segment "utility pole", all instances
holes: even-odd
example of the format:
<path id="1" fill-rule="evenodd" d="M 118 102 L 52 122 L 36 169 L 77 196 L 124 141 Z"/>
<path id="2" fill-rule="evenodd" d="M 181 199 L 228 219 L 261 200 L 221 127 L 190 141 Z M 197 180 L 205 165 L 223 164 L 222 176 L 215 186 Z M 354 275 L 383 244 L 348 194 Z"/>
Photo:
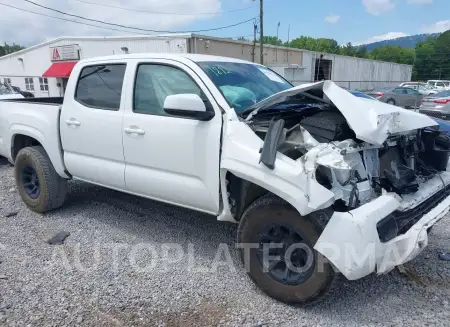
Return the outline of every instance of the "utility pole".
<path id="1" fill-rule="evenodd" d="M 287 62 L 289 65 L 289 56 L 290 40 L 290 24 L 288 27 L 288 37 L 287 44 L 288 48 L 287 53 Z"/>
<path id="2" fill-rule="evenodd" d="M 264 63 L 263 44 L 263 35 L 264 37 L 263 30 L 263 0 L 260 0 L 260 63 L 262 64 Z"/>
<path id="3" fill-rule="evenodd" d="M 255 62 L 256 48 L 257 31 L 258 27 L 255 19 L 254 26 L 254 36 L 253 41 L 252 58 L 252 62 Z"/>
<path id="4" fill-rule="evenodd" d="M 276 34 L 277 40 L 276 39 L 277 43 L 279 39 L 279 32 L 280 22 L 278 22 L 277 27 L 277 36 Z M 278 44 L 275 46 L 277 46 L 276 51 L 276 62 L 278 62 Z"/>

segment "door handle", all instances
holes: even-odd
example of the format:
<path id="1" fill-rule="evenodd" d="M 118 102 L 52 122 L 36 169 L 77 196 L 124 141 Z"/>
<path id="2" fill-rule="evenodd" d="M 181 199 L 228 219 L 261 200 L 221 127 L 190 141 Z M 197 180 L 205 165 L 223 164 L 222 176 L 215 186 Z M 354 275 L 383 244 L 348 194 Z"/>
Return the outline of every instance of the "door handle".
<path id="1" fill-rule="evenodd" d="M 126 134 L 130 134 L 145 135 L 145 131 L 141 129 L 137 128 L 125 128 L 124 131 Z"/>
<path id="2" fill-rule="evenodd" d="M 67 125 L 72 126 L 70 125 L 75 126 L 80 126 L 81 124 L 80 122 L 74 119 L 69 119 L 71 120 L 67 120 L 65 121 Z"/>

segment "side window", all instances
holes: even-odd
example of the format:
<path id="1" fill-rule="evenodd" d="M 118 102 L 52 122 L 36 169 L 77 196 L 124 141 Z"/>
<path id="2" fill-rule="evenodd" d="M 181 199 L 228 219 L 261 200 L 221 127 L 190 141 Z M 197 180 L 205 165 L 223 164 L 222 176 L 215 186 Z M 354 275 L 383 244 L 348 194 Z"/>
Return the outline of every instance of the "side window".
<path id="1" fill-rule="evenodd" d="M 34 82 L 32 77 L 28 77 L 30 78 L 25 78 L 25 82 L 26 90 L 29 91 L 34 91 Z"/>
<path id="2" fill-rule="evenodd" d="M 41 91 L 48 91 L 48 79 L 46 78 L 41 78 L 40 76 L 39 80 L 40 88 Z"/>
<path id="3" fill-rule="evenodd" d="M 126 66 L 125 64 L 112 64 L 108 65 L 100 65 L 90 66 L 83 68 L 79 77 L 75 94 L 75 100 L 86 106 L 100 109 L 113 110 L 119 110 L 123 83 Z"/>
<path id="4" fill-rule="evenodd" d="M 160 115 L 166 115 L 163 107 L 166 97 L 170 95 L 181 94 L 196 94 L 205 99 L 201 90 L 191 77 L 185 72 L 178 68 L 170 66 L 155 64 L 140 64 L 138 67 L 134 89 L 133 111 L 137 113 Z"/>
<path id="5" fill-rule="evenodd" d="M 394 93 L 399 94 L 406 94 L 406 90 L 401 88 L 397 88 L 393 90 Z"/>
<path id="6" fill-rule="evenodd" d="M 438 82 L 435 84 L 439 87 L 445 87 L 445 84 L 442 82 Z"/>
<path id="7" fill-rule="evenodd" d="M 420 94 L 420 93 L 413 89 L 407 89 L 406 91 L 408 95 L 416 95 Z"/>

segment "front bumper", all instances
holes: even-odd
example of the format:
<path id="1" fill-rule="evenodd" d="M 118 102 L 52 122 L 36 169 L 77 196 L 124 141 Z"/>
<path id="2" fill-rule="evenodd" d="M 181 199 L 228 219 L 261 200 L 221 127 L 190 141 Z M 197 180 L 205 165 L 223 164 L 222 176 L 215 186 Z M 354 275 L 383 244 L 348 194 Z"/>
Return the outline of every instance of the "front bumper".
<path id="1" fill-rule="evenodd" d="M 428 245 L 428 229 L 445 216 L 450 211 L 450 196 L 443 184 L 450 185 L 450 172 L 441 173 L 442 179 L 438 176 L 421 185 L 421 189 L 413 195 L 408 195 L 401 198 L 394 194 L 384 194 L 373 201 L 349 212 L 335 212 L 321 235 L 314 248 L 323 255 L 349 280 L 356 280 L 376 271 L 379 274 L 388 272 L 397 266 L 413 259 Z M 381 242 L 377 226 L 381 220 L 396 213 L 413 212 L 422 208 L 427 208 L 421 217 L 416 217 L 413 224 L 397 236 L 386 242 Z M 434 201 L 430 206 L 425 205 L 440 191 L 444 196 L 438 201 Z"/>

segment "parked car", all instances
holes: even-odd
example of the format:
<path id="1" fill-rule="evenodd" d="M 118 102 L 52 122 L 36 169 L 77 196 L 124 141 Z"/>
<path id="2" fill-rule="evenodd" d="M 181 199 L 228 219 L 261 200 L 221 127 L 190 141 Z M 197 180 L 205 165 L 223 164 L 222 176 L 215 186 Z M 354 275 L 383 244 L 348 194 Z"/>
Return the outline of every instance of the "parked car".
<path id="1" fill-rule="evenodd" d="M 446 134 L 446 135 L 450 136 L 450 122 L 440 119 L 433 117 L 433 115 L 428 115 L 430 116 L 438 123 L 439 127 L 439 131 Z M 363 98 L 371 100 L 378 101 L 377 99 L 362 92 L 353 90 L 348 90 L 350 93 L 357 97 Z"/>
<path id="2" fill-rule="evenodd" d="M 450 120 L 450 90 L 446 90 L 448 91 L 443 91 L 428 97 L 424 97 L 422 104 L 419 109 L 421 113 L 434 117 L 446 120 Z"/>
<path id="3" fill-rule="evenodd" d="M 438 90 L 445 90 L 450 89 L 450 81 L 444 80 L 431 80 L 427 81 L 427 84 L 432 86 L 433 87 Z"/>
<path id="4" fill-rule="evenodd" d="M 352 281 L 376 272 L 385 273 L 417 256 L 428 244 L 428 230 L 449 212 L 450 198 L 446 185 L 450 185 L 450 172 L 446 172 L 448 157 L 432 147 L 416 147 L 417 143 L 435 144 L 438 140 L 445 151 L 450 145 L 444 134 L 427 131 L 437 123 L 427 116 L 380 102 L 357 98 L 329 80 L 295 87 L 267 67 L 236 59 L 201 55 L 148 53 L 85 59 L 76 64 L 70 76 L 64 98 L 10 100 L 0 101 L 0 153 L 15 163 L 14 171 L 17 189 L 23 201 L 34 212 L 45 212 L 63 206 L 66 195 L 67 179 L 77 179 L 140 196 L 192 209 L 212 215 L 219 220 L 239 223 L 237 241 L 241 248 L 244 265 L 253 281 L 265 292 L 276 299 L 289 303 L 305 304 L 322 298 L 331 287 L 338 271 Z"/>
<path id="5" fill-rule="evenodd" d="M 15 92 L 20 93 L 23 97 L 27 98 L 34 97 L 36 96 L 31 92 L 27 91 L 23 91 L 18 87 L 14 86 L 10 86 L 14 89 Z"/>
<path id="6" fill-rule="evenodd" d="M 413 82 L 406 82 L 400 84 L 399 87 L 406 87 L 411 88 L 426 96 L 429 95 L 437 93 L 438 91 L 430 85 L 425 83 Z"/>
<path id="7" fill-rule="evenodd" d="M 380 89 L 368 92 L 366 93 L 383 102 L 401 107 L 408 108 L 418 108 L 423 98 L 422 94 L 415 90 L 407 87 L 397 87 L 393 88 Z"/>
<path id="8" fill-rule="evenodd" d="M 0 83 L 0 100 L 4 99 L 8 99 L 23 98 L 23 97 L 21 94 L 17 93 L 13 90 L 7 85 Z"/>

